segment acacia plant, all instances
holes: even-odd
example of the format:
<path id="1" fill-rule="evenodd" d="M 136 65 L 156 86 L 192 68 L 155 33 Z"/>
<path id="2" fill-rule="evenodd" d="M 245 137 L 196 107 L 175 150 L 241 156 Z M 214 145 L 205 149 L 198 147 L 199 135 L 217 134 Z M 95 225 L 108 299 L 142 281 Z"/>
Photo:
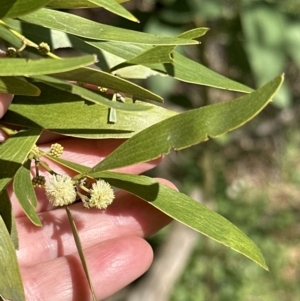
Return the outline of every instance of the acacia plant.
<path id="1" fill-rule="evenodd" d="M 53 205 L 65 207 L 70 221 L 80 257 L 88 279 L 88 272 L 78 233 L 68 205 L 76 201 L 82 201 L 84 206 L 105 209 L 113 199 L 112 187 L 127 191 L 155 207 L 174 219 L 242 254 L 267 269 L 262 253 L 252 240 L 226 219 L 188 196 L 146 176 L 116 172 L 111 170 L 151 160 L 167 154 L 174 150 L 180 150 L 221 135 L 239 127 L 253 118 L 270 102 L 282 83 L 283 77 L 279 76 L 256 90 L 222 76 L 176 51 L 177 46 L 197 45 L 202 36 L 207 33 L 208 28 L 195 28 L 174 37 L 159 36 L 97 23 L 61 10 L 68 9 L 100 7 L 129 20 L 138 21 L 135 17 L 121 5 L 124 0 L 79 0 L 75 1 L 49 0 L 2 0 L 0 4 L 0 32 L 2 56 L 0 60 L 0 92 L 15 94 L 14 100 L 1 121 L 1 129 L 9 136 L 0 146 L 0 270 L 6 272 L 0 274 L 0 297 L 10 300 L 25 300 L 15 249 L 19 247 L 11 202 L 6 188 L 12 181 L 15 194 L 27 217 L 37 227 L 43 226 L 36 211 L 38 200 L 34 186 L 42 186 Z M 171 77 L 190 84 L 207 86 L 244 93 L 240 98 L 178 113 L 164 107 L 162 97 L 132 82 L 130 78 L 145 78 L 150 76 Z M 127 139 L 104 159 L 91 168 L 60 158 L 63 146 L 54 143 L 49 152 L 43 152 L 35 145 L 43 131 L 53 132 L 61 135 L 89 139 Z M 43 161 L 44 157 L 72 170 L 76 175 L 72 178 L 58 174 Z M 60 57 L 56 55 L 58 49 L 73 50 L 72 57 Z M 45 178 L 39 174 L 40 165 L 52 174 Z M 67 193 L 67 197 L 55 190 L 62 185 Z M 31 175 L 31 166 L 36 174 Z"/>

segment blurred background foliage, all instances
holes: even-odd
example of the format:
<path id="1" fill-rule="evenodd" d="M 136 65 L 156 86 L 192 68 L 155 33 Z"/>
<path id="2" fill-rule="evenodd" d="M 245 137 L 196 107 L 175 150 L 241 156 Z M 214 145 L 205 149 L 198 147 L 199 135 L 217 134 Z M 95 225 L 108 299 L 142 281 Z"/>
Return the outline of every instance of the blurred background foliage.
<path id="1" fill-rule="evenodd" d="M 127 28 L 165 35 L 175 35 L 194 27 L 209 27 L 210 31 L 202 38 L 200 46 L 191 46 L 179 49 L 195 60 L 224 75 L 255 88 L 262 85 L 275 76 L 283 72 L 286 76 L 285 84 L 276 98 L 255 120 L 238 130 L 219 138 L 181 152 L 171 154 L 151 175 L 165 177 L 174 181 L 180 190 L 190 194 L 196 191 L 204 203 L 226 217 L 244 231 L 260 246 L 269 266 L 270 272 L 265 271 L 251 262 L 228 249 L 200 235 L 183 273 L 177 280 L 169 299 L 173 301 L 216 301 L 249 300 L 262 301 L 285 301 L 300 300 L 300 166 L 300 135 L 299 126 L 300 108 L 299 104 L 300 90 L 300 0 L 294 0 L 159 0 L 141 0 L 127 2 L 126 5 L 141 22 L 137 25 L 96 10 L 89 17 L 105 23 L 109 23 Z M 173 79 L 153 76 L 146 81 L 147 88 L 163 96 L 167 105 L 179 111 L 229 99 L 237 96 L 231 92 L 205 88 L 177 82 Z M 156 251 L 163 244 L 170 230 L 165 230 L 150 239 Z"/>

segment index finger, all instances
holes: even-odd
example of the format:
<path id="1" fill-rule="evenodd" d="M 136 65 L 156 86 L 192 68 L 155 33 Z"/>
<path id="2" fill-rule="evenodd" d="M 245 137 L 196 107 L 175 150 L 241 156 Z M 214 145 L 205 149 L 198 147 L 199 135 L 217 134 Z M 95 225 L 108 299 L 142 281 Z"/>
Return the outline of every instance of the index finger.
<path id="1" fill-rule="evenodd" d="M 13 95 L 12 94 L 8 94 L 0 93 L 0 117 L 1 119 L 7 110 L 12 101 L 13 97 Z"/>

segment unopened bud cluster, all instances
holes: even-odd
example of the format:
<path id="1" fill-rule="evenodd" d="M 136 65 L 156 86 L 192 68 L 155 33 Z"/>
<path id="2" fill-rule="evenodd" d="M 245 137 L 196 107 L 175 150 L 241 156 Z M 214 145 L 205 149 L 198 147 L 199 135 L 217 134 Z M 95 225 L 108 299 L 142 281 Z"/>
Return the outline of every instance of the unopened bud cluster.
<path id="1" fill-rule="evenodd" d="M 58 143 L 53 144 L 51 145 L 49 154 L 54 157 L 60 157 L 62 154 L 64 149 L 63 146 Z"/>
<path id="2" fill-rule="evenodd" d="M 39 44 L 38 49 L 39 53 L 43 55 L 46 55 L 49 51 L 50 53 L 50 48 L 48 44 L 44 42 L 43 42 Z"/>
<path id="3" fill-rule="evenodd" d="M 31 154 L 32 153 L 37 156 L 38 156 L 42 153 L 41 152 L 37 145 L 34 145 L 31 150 Z"/>
<path id="4" fill-rule="evenodd" d="M 8 47 L 6 51 L 6 57 L 16 58 L 18 56 L 18 52 L 17 52 L 16 48 L 12 47 Z"/>
<path id="5" fill-rule="evenodd" d="M 43 187 L 45 185 L 46 181 L 45 177 L 43 176 L 37 176 L 32 179 L 32 183 L 34 187 Z"/>

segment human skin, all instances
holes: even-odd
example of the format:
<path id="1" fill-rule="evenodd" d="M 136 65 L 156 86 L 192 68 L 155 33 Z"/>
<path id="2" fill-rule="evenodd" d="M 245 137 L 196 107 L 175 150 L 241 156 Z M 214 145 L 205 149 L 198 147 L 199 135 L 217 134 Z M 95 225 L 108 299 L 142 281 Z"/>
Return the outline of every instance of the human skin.
<path id="1" fill-rule="evenodd" d="M 115 201 L 105 210 L 83 208 L 82 203 L 75 203 L 69 207 L 78 229 L 91 278 L 97 299 L 101 300 L 113 294 L 134 280 L 145 272 L 151 264 L 153 257 L 152 249 L 144 238 L 153 234 L 169 223 L 171 219 L 146 202 L 124 191 L 117 191 Z M 30 222 L 19 205 L 10 185 L 8 191 L 11 199 L 16 221 L 19 238 L 19 249 L 17 253 L 27 301 L 59 300 L 63 301 L 92 300 L 87 281 L 82 268 L 66 213 L 65 208 L 53 208 L 46 198 L 43 189 L 37 189 L 38 203 L 37 210 L 43 226 L 38 228 Z M 44 134 L 38 147 L 48 151 L 53 139 L 64 146 L 63 158 L 84 165 L 93 166 L 118 146 L 123 141 L 119 140 L 88 140 L 73 138 L 55 137 Z M 161 160 L 160 159 L 121 169 L 121 172 L 140 173 L 155 167 Z M 12 99 L 12 95 L 0 94 L 0 117 L 4 114 Z M 51 162 L 47 161 L 53 170 L 58 173 L 73 175 L 71 172 Z M 174 187 L 172 183 L 162 179 L 157 179 L 168 186 Z M 47 176 L 46 171 L 41 173 Z"/>

